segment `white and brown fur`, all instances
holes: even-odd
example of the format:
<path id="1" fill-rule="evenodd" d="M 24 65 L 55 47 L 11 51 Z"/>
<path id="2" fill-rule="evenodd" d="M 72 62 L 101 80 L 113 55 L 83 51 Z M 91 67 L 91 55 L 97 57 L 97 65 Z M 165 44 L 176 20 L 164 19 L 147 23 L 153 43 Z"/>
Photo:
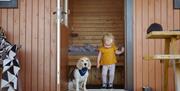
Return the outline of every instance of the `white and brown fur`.
<path id="1" fill-rule="evenodd" d="M 91 68 L 91 63 L 89 58 L 87 57 L 81 57 L 78 61 L 76 65 L 76 68 L 71 72 L 70 76 L 70 80 L 68 86 L 69 91 L 82 91 L 80 90 L 84 91 L 87 91 L 86 86 L 87 81 L 89 74 L 88 70 L 92 69 Z M 88 69 L 82 77 L 79 71 L 80 70 L 83 68 L 87 68 Z"/>

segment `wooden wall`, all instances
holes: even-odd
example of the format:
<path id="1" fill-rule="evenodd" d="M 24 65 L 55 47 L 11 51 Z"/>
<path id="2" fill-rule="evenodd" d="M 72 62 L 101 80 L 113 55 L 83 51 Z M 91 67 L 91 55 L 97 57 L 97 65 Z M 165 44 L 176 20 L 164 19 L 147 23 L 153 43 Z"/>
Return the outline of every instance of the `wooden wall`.
<path id="1" fill-rule="evenodd" d="M 70 22 L 69 26 L 71 29 L 73 33 L 77 33 L 80 36 L 72 38 L 71 44 L 78 45 L 88 44 L 97 45 L 101 44 L 102 35 L 108 32 L 110 32 L 115 36 L 116 42 L 117 43 L 124 43 L 124 21 L 123 19 L 124 15 L 124 11 L 123 6 L 124 8 L 123 0 L 81 0 L 71 0 L 69 1 L 70 5 Z"/>
<path id="2" fill-rule="evenodd" d="M 56 0 L 19 0 L 18 9 L 0 9 L 0 25 L 6 30 L 6 34 L 9 41 L 16 44 L 21 44 L 22 46 L 19 53 L 18 53 L 21 66 L 20 77 L 21 91 L 56 91 L 56 44 L 55 15 L 51 14 L 56 10 Z M 163 65 L 158 61 L 152 61 L 148 62 L 142 59 L 143 56 L 152 55 L 156 53 L 163 53 L 163 46 L 164 41 L 158 40 L 148 40 L 145 38 L 147 29 L 150 24 L 154 22 L 160 23 L 166 31 L 180 28 L 180 10 L 173 10 L 173 0 L 134 0 L 134 13 L 133 17 L 134 21 L 133 25 L 134 31 L 133 29 L 134 53 L 134 85 L 135 91 L 142 91 L 142 86 L 149 86 L 153 88 L 153 91 L 162 91 L 163 73 Z M 99 15 L 94 14 L 92 11 L 90 16 L 87 12 L 81 13 L 85 15 L 83 16 L 88 16 L 88 18 L 84 18 L 81 16 L 82 21 L 79 20 L 73 21 L 78 23 L 71 28 L 74 32 L 78 26 L 82 24 L 87 27 L 91 27 L 91 23 L 95 22 L 93 20 L 88 22 L 83 21 L 83 19 L 92 19 L 93 17 L 97 17 L 99 23 L 95 24 L 99 30 L 98 34 L 102 34 L 101 30 L 103 31 L 107 30 L 100 27 L 105 26 L 109 27 L 116 26 L 120 23 L 116 24 L 117 22 L 121 22 L 122 17 L 118 16 L 118 19 L 115 15 L 112 18 L 119 20 L 112 23 L 112 20 L 105 20 L 100 18 L 97 16 L 102 16 L 107 17 L 114 14 L 113 12 L 108 13 L 104 14 L 103 12 L 97 14 L 101 14 Z M 169 91 L 174 91 L 174 84 L 173 79 L 172 65 L 170 65 L 169 72 Z M 93 7 L 90 2 L 85 6 L 90 7 L 90 11 L 94 8 L 99 12 L 97 9 L 104 8 L 99 5 L 99 7 Z M 94 31 L 92 27 L 92 30 L 84 29 L 78 31 L 88 30 L 87 34 L 90 34 Z M 104 2 L 98 1 L 104 5 L 110 2 L 106 1 Z M 122 12 L 118 7 L 117 11 Z M 81 39 L 84 38 L 88 39 L 88 37 L 81 37 Z M 78 1 L 74 3 L 81 4 Z M 123 29 L 119 25 L 118 28 Z M 99 39 L 98 37 L 94 37 L 95 39 Z M 99 44 L 99 41 L 94 42 Z M 108 4 L 114 6 L 115 8 L 114 4 Z M 77 12 L 79 12 L 78 7 L 77 8 Z M 111 10 L 108 7 L 107 10 Z M 79 19 L 78 15 L 76 19 Z M 110 22 L 112 24 L 106 24 Z M 112 30 L 116 32 L 116 29 Z M 83 9 L 85 8 L 79 7 Z"/>
<path id="3" fill-rule="evenodd" d="M 17 44 L 21 44 L 22 46 L 19 53 L 18 54 L 19 59 L 21 68 L 20 73 L 20 82 L 19 91 L 56 91 L 56 20 L 55 22 L 56 15 L 53 15 L 53 13 L 56 9 L 56 0 L 18 0 L 18 8 L 14 9 L 0 9 L 0 26 L 2 26 L 6 31 L 7 39 L 12 43 Z"/>
<path id="4" fill-rule="evenodd" d="M 67 91 L 68 83 L 67 85 L 68 80 L 68 76 L 69 78 L 68 73 L 68 69 L 69 71 L 68 64 L 68 48 L 69 40 L 68 42 L 69 38 L 69 32 L 70 32 L 68 28 L 63 24 L 61 24 L 61 67 L 60 65 L 61 69 L 61 73 L 60 76 L 61 74 L 60 83 L 61 87 L 60 85 L 61 88 L 60 91 Z"/>
<path id="5" fill-rule="evenodd" d="M 152 87 L 153 91 L 162 91 L 163 83 L 163 65 L 158 61 L 146 61 L 141 58 L 144 56 L 148 56 L 160 53 L 164 53 L 164 41 L 160 40 L 147 40 L 146 37 L 146 31 L 149 25 L 152 23 L 156 22 L 162 24 L 163 28 L 165 31 L 169 31 L 175 29 L 180 29 L 180 10 L 177 10 L 173 9 L 173 0 L 134 0 L 134 8 L 133 19 L 134 19 L 133 26 L 133 31 L 134 51 L 134 87 L 135 91 L 142 91 L 142 87 L 144 86 L 148 86 Z M 168 91 L 175 91 L 174 84 L 174 79 L 173 74 L 172 65 L 170 65 L 169 70 L 169 82 Z M 179 48 L 177 52 L 180 52 Z"/>

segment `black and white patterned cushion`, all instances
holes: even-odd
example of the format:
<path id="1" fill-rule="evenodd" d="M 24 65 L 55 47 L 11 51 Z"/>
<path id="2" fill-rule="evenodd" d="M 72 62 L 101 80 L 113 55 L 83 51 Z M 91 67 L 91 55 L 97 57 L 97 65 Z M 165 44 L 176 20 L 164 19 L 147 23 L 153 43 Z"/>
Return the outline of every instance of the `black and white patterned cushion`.
<path id="1" fill-rule="evenodd" d="M 17 89 L 18 71 L 19 73 L 20 68 L 18 59 L 16 57 L 17 46 L 16 45 L 12 45 L 4 39 L 0 39 L 0 50 L 2 50 L 1 53 L 3 53 L 0 59 L 3 61 L 2 66 L 3 70 L 2 72 L 1 87 L 2 91 L 16 91 Z"/>

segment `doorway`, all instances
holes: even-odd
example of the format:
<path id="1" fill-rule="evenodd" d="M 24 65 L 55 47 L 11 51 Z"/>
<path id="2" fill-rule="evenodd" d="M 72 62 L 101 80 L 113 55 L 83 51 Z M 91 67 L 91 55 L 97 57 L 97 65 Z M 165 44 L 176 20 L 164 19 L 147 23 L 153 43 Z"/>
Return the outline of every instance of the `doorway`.
<path id="1" fill-rule="evenodd" d="M 116 46 L 123 45 L 125 45 L 125 31 L 124 10 L 124 0 L 73 0 L 69 0 L 68 7 L 69 5 L 70 13 L 68 19 L 68 25 L 70 29 L 71 35 L 69 41 L 69 46 L 72 47 L 78 47 L 82 48 L 88 46 L 92 47 L 93 48 L 97 48 L 101 45 L 101 41 L 102 37 L 105 33 L 109 32 L 113 34 L 115 38 L 115 42 Z M 90 71 L 90 73 L 87 86 L 89 88 L 99 88 L 101 85 L 101 70 L 97 70 L 96 65 L 97 52 L 96 51 L 87 53 L 89 52 L 85 51 L 87 52 L 73 52 L 69 52 L 68 55 L 69 73 L 73 69 L 75 64 L 73 63 L 77 61 L 79 57 L 84 56 L 88 56 L 91 60 L 92 64 L 92 68 Z M 114 83 L 114 88 L 121 89 L 125 88 L 125 53 L 124 55 L 118 56 L 117 55 L 118 62 L 116 66 L 116 69 Z"/>

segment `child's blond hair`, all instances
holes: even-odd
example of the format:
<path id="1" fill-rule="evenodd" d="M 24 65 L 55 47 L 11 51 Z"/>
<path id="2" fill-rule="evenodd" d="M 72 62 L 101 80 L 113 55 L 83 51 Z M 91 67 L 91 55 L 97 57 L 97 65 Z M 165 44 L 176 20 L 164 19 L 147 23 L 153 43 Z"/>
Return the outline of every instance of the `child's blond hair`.
<path id="1" fill-rule="evenodd" d="M 114 35 L 113 37 L 112 33 L 106 33 L 103 37 L 103 42 L 106 40 L 110 40 L 111 38 L 114 42 Z"/>

